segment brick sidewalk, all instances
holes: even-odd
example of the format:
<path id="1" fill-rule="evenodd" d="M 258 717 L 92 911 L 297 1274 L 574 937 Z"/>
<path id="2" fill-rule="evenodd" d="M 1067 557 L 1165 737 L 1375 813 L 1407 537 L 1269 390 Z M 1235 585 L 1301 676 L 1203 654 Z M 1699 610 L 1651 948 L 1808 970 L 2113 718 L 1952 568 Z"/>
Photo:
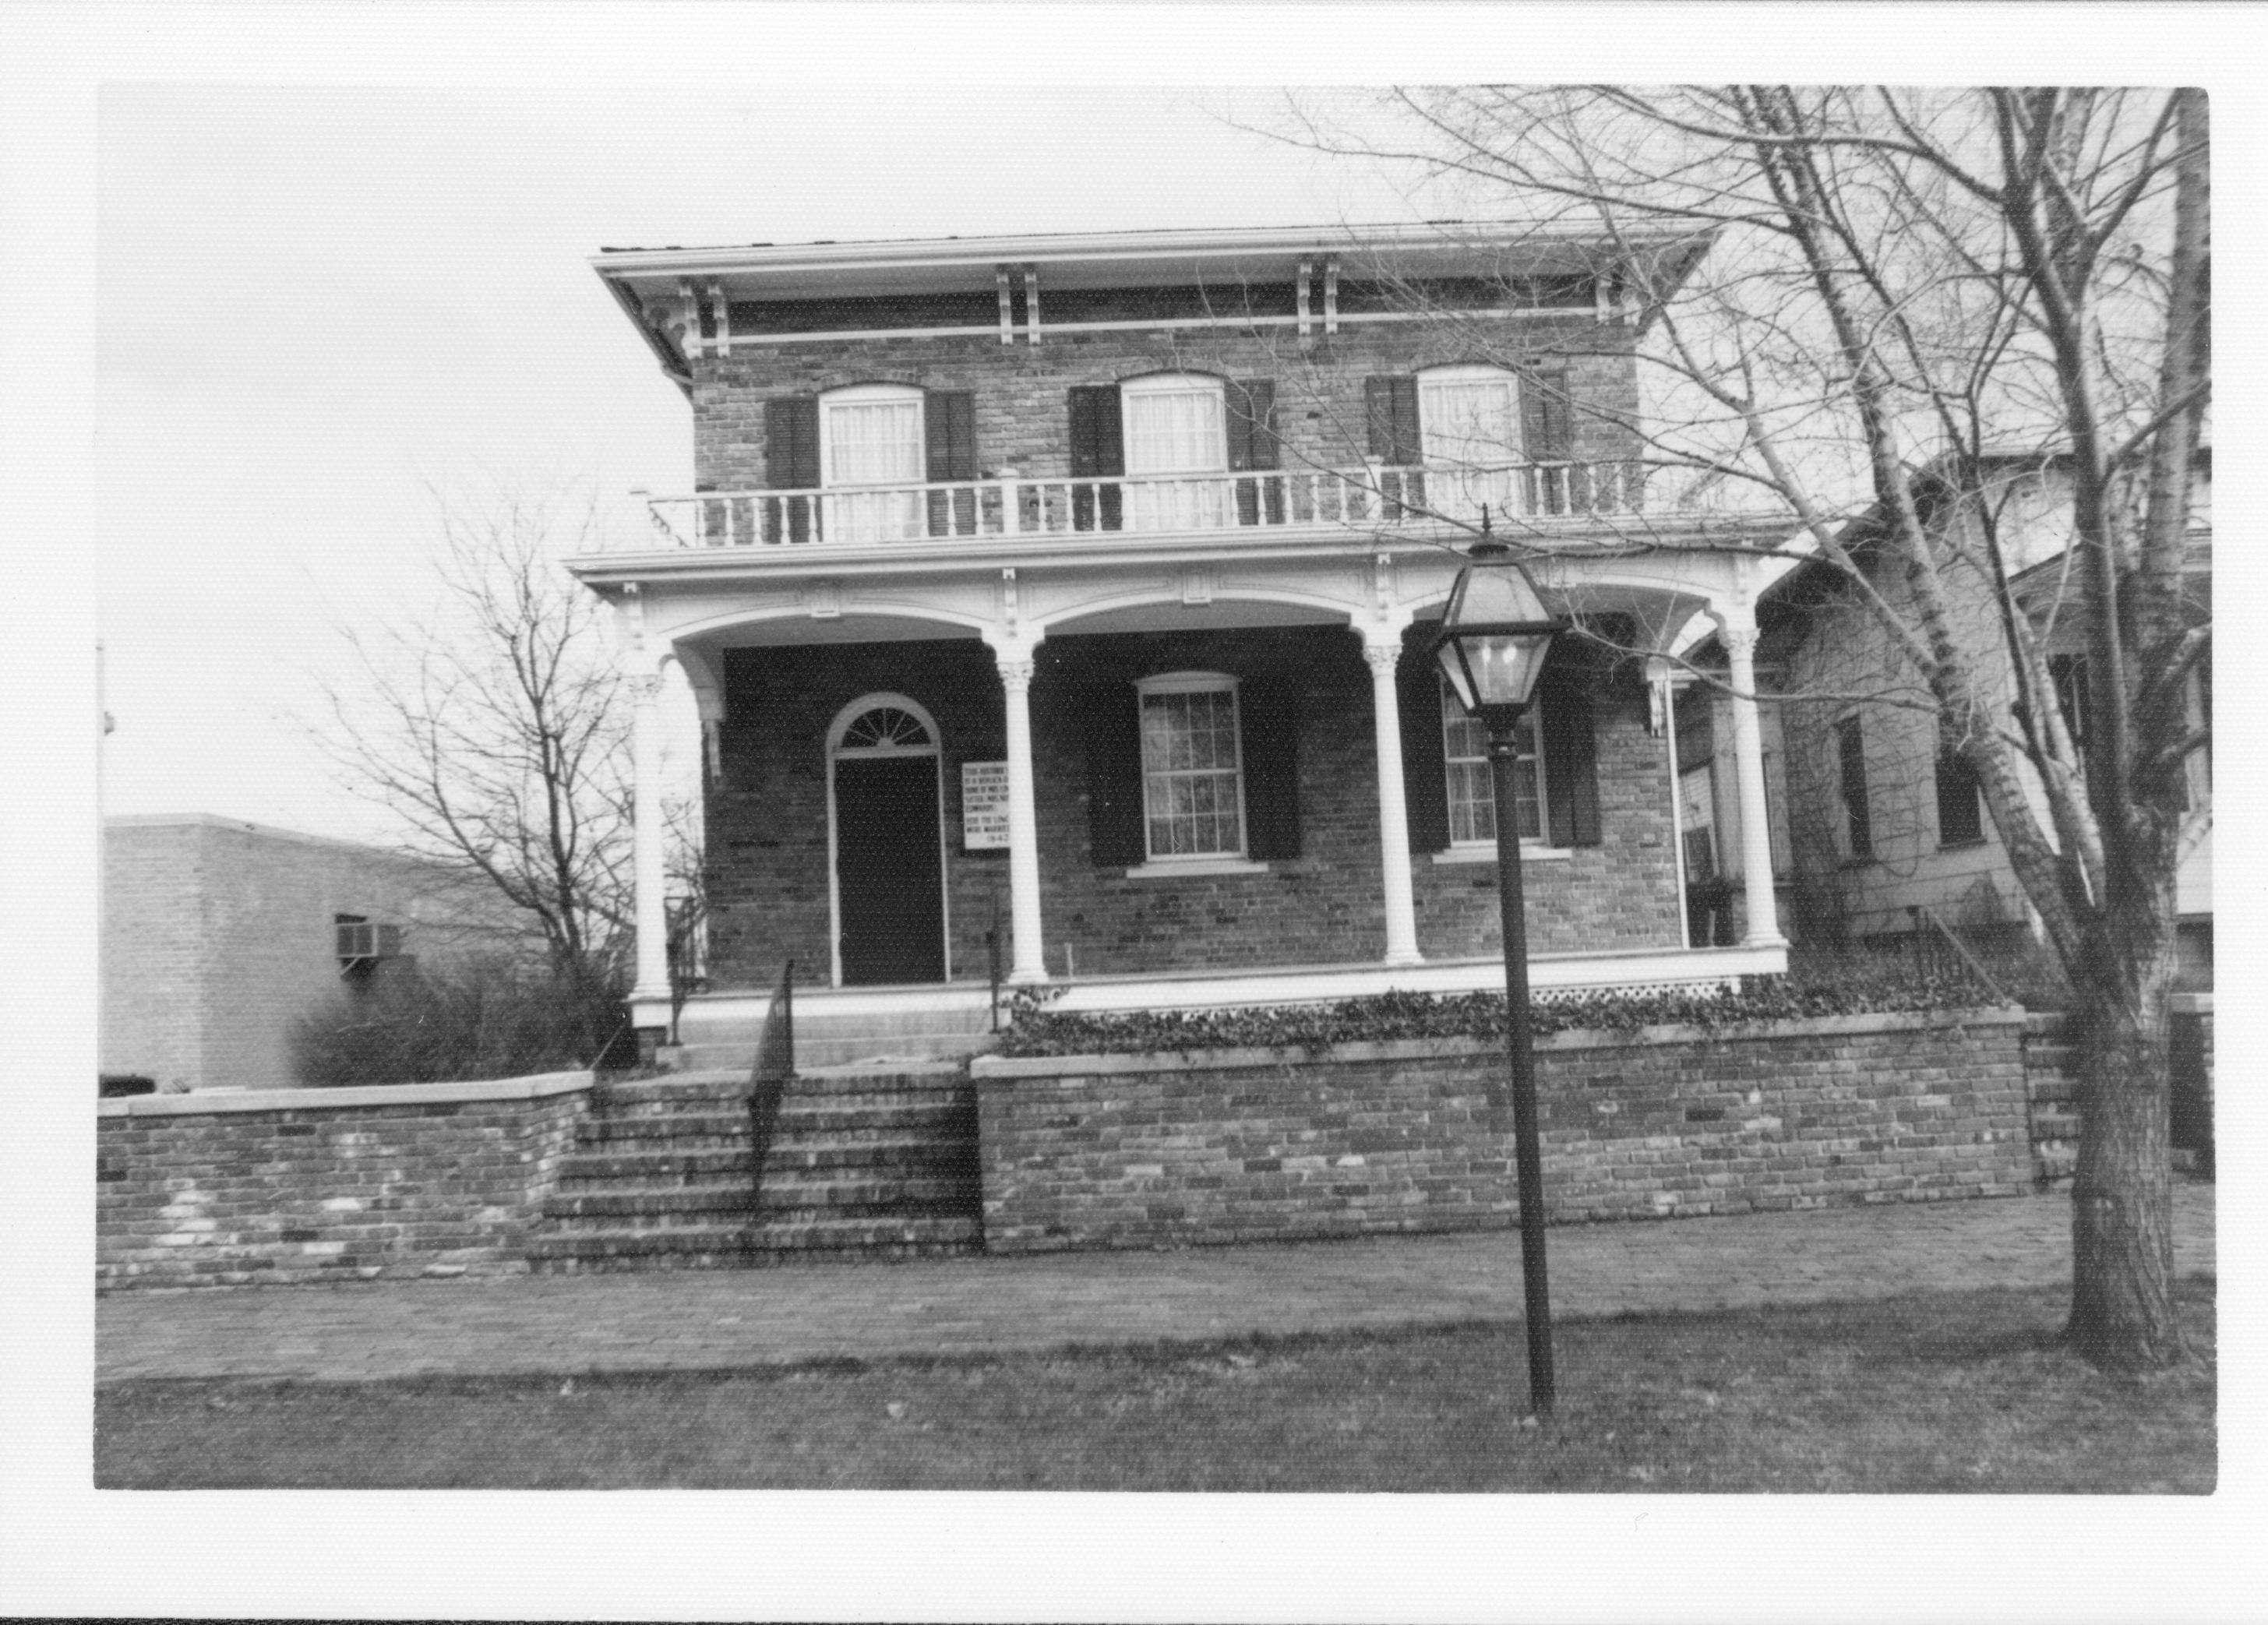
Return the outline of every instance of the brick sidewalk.
<path id="1" fill-rule="evenodd" d="M 166 1377 L 245 1377 L 354 1380 L 415 1376 L 731 1369 L 824 1357 L 1006 1350 L 1520 1317 L 1522 1277 L 1517 1238 L 1502 1232 L 1314 1243 L 678 1274 L 490 1279 L 114 1293 L 97 1301 L 97 1380 Z M 2069 1277 L 2068 1199 L 2039 1196 L 1557 1228 L 1550 1232 L 1552 1300 L 1558 1318 L 1880 1298 L 1918 1290 L 2058 1284 Z M 2183 1276 L 2214 1271 L 2213 1187 L 2186 1182 L 2176 1189 L 2176 1267 Z"/>

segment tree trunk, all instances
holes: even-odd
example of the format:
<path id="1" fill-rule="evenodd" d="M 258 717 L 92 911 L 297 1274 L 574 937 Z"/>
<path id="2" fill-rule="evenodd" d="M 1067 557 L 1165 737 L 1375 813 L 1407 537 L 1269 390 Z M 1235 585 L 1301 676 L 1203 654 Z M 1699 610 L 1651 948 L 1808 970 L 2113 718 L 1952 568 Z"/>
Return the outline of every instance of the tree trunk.
<path id="1" fill-rule="evenodd" d="M 2159 920 L 2146 899 L 2141 908 L 2108 908 L 2095 919 L 2074 977 L 2081 1134 L 2073 1192 L 2073 1288 L 2066 1337 L 2084 1359 L 2106 1371 L 2138 1375 L 2175 1365 L 2190 1356 L 2174 1306 L 2169 1017 L 2173 959 L 2170 906 Z"/>

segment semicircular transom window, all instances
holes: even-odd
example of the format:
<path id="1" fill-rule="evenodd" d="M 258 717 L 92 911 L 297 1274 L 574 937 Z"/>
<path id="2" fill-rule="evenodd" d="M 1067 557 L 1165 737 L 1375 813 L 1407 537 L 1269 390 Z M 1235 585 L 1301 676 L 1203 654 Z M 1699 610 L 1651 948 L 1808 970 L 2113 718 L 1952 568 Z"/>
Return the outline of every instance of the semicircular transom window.
<path id="1" fill-rule="evenodd" d="M 844 732 L 839 748 L 845 750 L 901 750 L 927 748 L 935 745 L 928 730 L 919 717 L 899 707 L 882 706 L 868 710 L 852 721 Z"/>

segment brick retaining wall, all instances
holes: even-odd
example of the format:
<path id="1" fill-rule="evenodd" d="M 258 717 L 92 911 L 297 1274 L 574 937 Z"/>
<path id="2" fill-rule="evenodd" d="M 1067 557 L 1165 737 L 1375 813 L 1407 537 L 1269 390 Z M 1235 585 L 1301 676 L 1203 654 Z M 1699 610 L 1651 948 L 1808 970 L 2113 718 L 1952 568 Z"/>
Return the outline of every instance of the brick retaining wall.
<path id="1" fill-rule="evenodd" d="M 139 1097 L 98 1103 L 98 1283 L 99 1287 L 198 1285 L 525 1271 L 522 1246 L 585 1112 L 591 1075 L 570 1073 L 485 1083 Z"/>
<path id="2" fill-rule="evenodd" d="M 1502 1046 L 1476 1040 L 1345 1045 L 1322 1059 L 1292 1059 L 1273 1051 L 976 1061 L 987 1251 L 1005 1253 L 1508 1226 L 1517 1206 L 1509 1121 L 1491 1123 L 1484 1082 L 1504 1065 Z M 1691 1026 L 1552 1034 L 1537 1041 L 1548 1210 L 1554 1220 L 1647 1217 L 2022 1193 L 2031 1188 L 2020 1011 L 1833 1018 L 1712 1035 Z"/>

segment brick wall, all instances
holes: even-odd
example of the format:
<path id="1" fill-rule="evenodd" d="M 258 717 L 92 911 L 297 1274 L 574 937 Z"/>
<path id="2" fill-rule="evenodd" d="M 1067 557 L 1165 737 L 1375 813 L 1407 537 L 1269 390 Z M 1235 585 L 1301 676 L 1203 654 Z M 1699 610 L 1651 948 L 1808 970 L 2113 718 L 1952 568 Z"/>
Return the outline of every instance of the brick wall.
<path id="1" fill-rule="evenodd" d="M 988 1252 L 1012 1253 L 1508 1226 L 1517 1210 L 1508 1112 L 1492 1122 L 1484 1083 L 1505 1064 L 1498 1044 L 1453 1040 L 1344 1047 L 1325 1060 L 1292 1061 L 1265 1051 L 1069 1060 L 976 1060 Z M 1555 1221 L 1664 1217 L 2022 1193 L 2031 1187 L 2019 1011 L 1838 1018 L 1713 1037 L 1693 1028 L 1549 1035 L 1537 1043 L 1548 1212 Z"/>
<path id="2" fill-rule="evenodd" d="M 1043 923 L 1050 970 L 1062 973 L 1068 952 L 1080 974 L 1377 960 L 1384 945 L 1371 682 L 1357 636 L 1343 627 L 1056 637 L 1042 645 L 1031 695 Z M 791 954 L 822 980 L 830 963 L 826 732 L 841 707 L 872 691 L 902 692 L 934 713 L 943 739 L 943 810 L 952 968 L 957 980 L 985 976 L 984 934 L 998 895 L 1005 934 L 1009 909 L 1005 851 L 965 852 L 961 842 L 960 764 L 1004 756 L 1003 697 L 990 651 L 974 639 L 728 651 L 721 782 L 708 794 L 711 974 L 718 987 L 762 985 Z M 1090 857 L 1083 701 L 1095 680 L 1134 676 L 1179 669 L 1289 673 L 1296 677 L 1300 856 L 1271 861 L 1267 872 L 1166 879 L 1129 878 L 1124 864 L 1098 868 Z M 1603 842 L 1527 866 L 1531 945 L 1539 952 L 1679 944 L 1665 742 L 1646 733 L 1643 694 L 1611 689 L 1594 704 Z M 1437 864 L 1423 853 L 1410 858 L 1421 950 L 1435 958 L 1494 952 L 1499 923 L 1494 864 Z"/>
<path id="3" fill-rule="evenodd" d="M 826 338 L 736 349 L 733 356 L 692 361 L 696 482 L 711 489 L 755 489 L 766 485 L 763 402 L 770 398 L 873 381 L 974 391 L 978 464 L 986 470 L 1012 466 L 1028 477 L 1060 477 L 1069 473 L 1067 388 L 1174 369 L 1275 379 L 1284 467 L 1359 467 L 1368 446 L 1364 378 L 1471 360 L 1513 365 L 1547 357 L 1567 364 L 1569 393 L 1597 409 L 1577 415 L 1577 458 L 1597 460 L 1630 454 L 1633 442 L 1611 419 L 1631 420 L 1638 409 L 1631 327 L 1594 322 L 1588 311 L 1466 325 L 1450 320 L 1362 326 L 1304 342 L 1280 330 L 1243 334 L 1232 329 L 1086 333 L 1046 327 L 1048 299 L 1042 295 L 1042 343 L 1001 345 L 995 335 L 873 340 Z M 1158 311 L 1152 292 L 1145 290 L 1122 310 L 1096 294 L 1080 313 L 1087 320 L 1145 320 Z M 859 320 L 877 327 L 933 320 L 936 312 L 874 301 Z"/>
<path id="4" fill-rule="evenodd" d="M 525 1270 L 519 1246 L 553 1185 L 586 1107 L 587 1073 L 496 1083 L 289 1092 L 260 1095 L 148 1096 L 101 1103 L 98 1109 L 98 1284 L 104 1287 L 207 1285 Z"/>

